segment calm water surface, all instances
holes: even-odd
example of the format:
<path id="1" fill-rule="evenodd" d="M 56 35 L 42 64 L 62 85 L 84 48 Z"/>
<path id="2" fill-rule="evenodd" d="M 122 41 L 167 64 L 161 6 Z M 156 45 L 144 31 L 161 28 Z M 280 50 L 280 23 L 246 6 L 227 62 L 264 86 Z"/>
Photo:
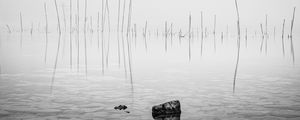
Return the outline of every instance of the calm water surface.
<path id="1" fill-rule="evenodd" d="M 87 75 L 85 69 L 84 35 L 80 35 L 79 40 L 80 44 L 79 49 L 79 67 L 77 63 L 77 43 L 76 34 L 72 34 L 72 68 L 70 64 L 70 43 L 68 34 L 62 34 L 60 38 L 56 33 L 49 33 L 46 61 L 45 56 L 46 42 L 44 33 L 36 33 L 32 35 L 25 33 L 21 35 L 17 33 L 10 34 L 0 33 L 0 63 L 1 67 L 0 84 L 0 119 L 88 119 L 131 120 L 135 119 L 144 120 L 153 120 L 151 113 L 152 106 L 158 104 L 172 100 L 180 99 L 182 112 L 181 119 L 185 120 L 192 119 L 216 120 L 221 119 L 247 119 L 263 119 L 272 120 L 283 119 L 300 120 L 300 68 L 298 60 L 299 56 L 299 37 L 295 36 L 293 40 L 294 54 L 294 63 L 291 51 L 291 43 L 289 39 L 284 39 L 285 47 L 283 55 L 282 41 L 279 35 L 275 38 L 271 37 L 264 44 L 261 51 L 261 36 L 252 36 L 247 39 L 247 46 L 243 36 L 241 44 L 241 55 L 236 84 L 236 91 L 233 95 L 232 88 L 237 49 L 236 48 L 236 37 L 225 37 L 223 41 L 218 36 L 215 43 L 212 35 L 204 39 L 203 51 L 201 56 L 201 39 L 196 36 L 191 41 L 191 57 L 189 61 L 189 54 L 188 39 L 184 38 L 180 40 L 176 37 L 167 39 L 167 50 L 165 43 L 165 38 L 152 34 L 145 40 L 141 35 L 131 41 L 132 82 L 129 75 L 128 55 L 126 50 L 126 75 L 124 67 L 124 60 L 121 35 L 119 36 L 120 48 L 120 61 L 118 55 L 118 37 L 114 34 L 104 36 L 104 68 L 102 65 L 102 40 L 100 35 L 98 48 L 98 37 L 96 33 L 86 35 L 87 47 Z M 129 113 L 114 110 L 113 107 L 122 104 L 127 105 Z M 59 39 L 60 41 L 56 73 L 52 84 L 52 80 Z M 126 38 L 123 38 L 126 46 Z M 102 75 L 102 67 L 105 71 Z"/>

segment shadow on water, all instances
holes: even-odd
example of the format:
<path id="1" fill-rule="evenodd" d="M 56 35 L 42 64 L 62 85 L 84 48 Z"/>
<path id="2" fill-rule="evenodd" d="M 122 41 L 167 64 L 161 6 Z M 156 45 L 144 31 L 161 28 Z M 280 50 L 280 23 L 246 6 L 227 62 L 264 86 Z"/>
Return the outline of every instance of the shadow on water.
<path id="1" fill-rule="evenodd" d="M 109 61 L 110 47 L 110 33 L 109 31 L 107 41 L 107 45 L 106 58 L 106 68 L 110 67 L 109 66 Z"/>
<path id="2" fill-rule="evenodd" d="M 157 116 L 153 116 L 153 119 L 156 120 L 180 120 L 180 118 L 181 114 L 172 114 L 170 115 L 165 115 Z"/>
<path id="3" fill-rule="evenodd" d="M 53 86 L 55 78 L 56 71 L 57 67 L 58 60 L 60 48 L 60 43 L 61 45 L 60 41 L 61 43 L 61 33 L 59 33 L 58 39 L 58 43 L 56 55 L 54 66 L 52 77 L 50 91 L 51 89 L 51 95 L 53 91 Z"/>
<path id="4" fill-rule="evenodd" d="M 45 41 L 46 40 L 45 53 L 44 61 L 46 64 L 47 60 L 47 56 L 48 44 L 48 34 L 46 29 Z"/>
<path id="5" fill-rule="evenodd" d="M 101 52 L 102 58 L 101 56 L 102 60 L 101 59 L 102 62 L 102 74 L 104 74 L 104 36 L 103 29 L 102 27 L 101 36 L 101 50 L 102 48 Z"/>
<path id="6" fill-rule="evenodd" d="M 23 46 L 23 32 L 20 32 L 20 48 L 24 47 Z"/>
<path id="7" fill-rule="evenodd" d="M 294 64 L 295 64 L 295 60 L 294 51 L 293 38 L 294 37 L 290 37 L 291 43 L 291 52 L 293 63 Z"/>
<path id="8" fill-rule="evenodd" d="M 87 66 L 88 62 L 87 61 L 88 57 L 87 59 L 87 47 L 86 36 L 86 32 L 84 32 L 84 43 L 85 57 L 85 68 L 86 80 L 88 75 L 87 68 L 88 70 Z"/>
<path id="9" fill-rule="evenodd" d="M 122 38 L 122 42 L 123 56 L 123 63 L 124 61 L 123 65 L 124 65 L 125 76 L 127 79 L 127 67 L 126 63 L 127 65 L 126 60 L 126 56 L 125 49 L 124 36 L 122 35 L 121 34 Z"/>

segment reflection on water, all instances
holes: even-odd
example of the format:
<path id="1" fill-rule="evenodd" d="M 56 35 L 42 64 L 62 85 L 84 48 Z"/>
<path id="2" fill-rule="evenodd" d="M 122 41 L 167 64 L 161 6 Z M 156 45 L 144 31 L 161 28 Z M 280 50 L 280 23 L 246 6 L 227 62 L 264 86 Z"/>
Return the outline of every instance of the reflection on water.
<path id="1" fill-rule="evenodd" d="M 239 74 L 237 78 L 235 95 L 232 94 L 232 77 L 234 73 L 236 46 L 236 38 L 230 37 L 224 37 L 223 42 L 217 36 L 215 41 L 213 36 L 202 39 L 183 37 L 173 37 L 171 46 L 171 37 L 162 36 L 158 37 L 147 36 L 147 50 L 145 46 L 145 39 L 141 36 L 137 36 L 136 41 L 120 36 L 120 46 L 117 43 L 117 35 L 111 34 L 110 39 L 105 35 L 100 37 L 102 44 L 99 49 L 96 34 L 87 33 L 85 37 L 92 37 L 91 44 L 86 44 L 88 58 L 85 62 L 85 55 L 84 44 L 77 44 L 84 42 L 85 36 L 80 34 L 77 42 L 72 42 L 73 46 L 72 54 L 73 60 L 79 59 L 78 70 L 74 68 L 70 70 L 70 57 L 60 57 L 64 51 L 67 56 L 70 49 L 62 44 L 70 45 L 69 41 L 61 41 L 58 34 L 49 34 L 47 56 L 45 64 L 45 34 L 33 34 L 31 39 L 31 35 L 26 32 L 22 35 L 1 33 L 0 62 L 1 66 L 0 85 L 0 119 L 126 119 L 130 120 L 135 119 L 147 120 L 152 119 L 151 110 L 153 105 L 176 99 L 180 100 L 182 111 L 181 116 L 166 116 L 159 118 L 153 118 L 158 120 L 169 119 L 285 119 L 300 119 L 300 69 L 297 59 L 292 59 L 298 57 L 299 42 L 284 38 L 284 46 L 281 40 L 275 41 L 269 40 L 267 54 L 260 54 L 261 42 L 261 37 L 248 35 L 247 42 L 247 47 L 241 47 Z M 123 104 L 128 106 L 128 113 L 113 110 L 114 106 Z M 282 47 L 283 45 L 287 54 L 293 48 L 294 53 L 282 55 Z M 109 58 L 109 67 L 104 70 L 107 54 Z M 129 66 L 131 66 L 133 79 L 125 76 L 129 74 Z M 23 37 L 23 48 L 19 46 L 19 37 Z M 193 56 L 189 61 L 189 49 Z M 49 87 L 52 83 L 53 77 L 52 95 Z M 218 50 L 214 51 L 215 42 Z M 73 39 L 78 36 L 74 32 Z M 130 58 L 132 66 L 128 64 Z M 89 72 L 87 77 L 85 68 Z M 111 42 L 108 49 L 108 40 Z M 120 57 L 118 53 L 118 46 L 120 51 Z M 242 38 L 241 43 L 246 41 Z M 119 56 L 121 61 L 119 64 Z"/>

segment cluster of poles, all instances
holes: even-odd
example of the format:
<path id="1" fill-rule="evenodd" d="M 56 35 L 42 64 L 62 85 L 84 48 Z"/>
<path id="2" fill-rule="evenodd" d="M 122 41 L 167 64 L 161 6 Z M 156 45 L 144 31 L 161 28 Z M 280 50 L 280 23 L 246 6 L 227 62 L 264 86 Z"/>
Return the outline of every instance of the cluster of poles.
<path id="1" fill-rule="evenodd" d="M 132 84 L 132 63 L 131 52 L 132 38 L 137 38 L 137 25 L 135 24 L 132 25 L 132 0 L 129 0 L 129 3 L 123 0 L 123 5 L 121 1 L 122 0 L 118 0 L 117 30 L 118 61 L 120 67 L 122 60 L 124 66 L 125 76 L 129 75 Z M 101 34 L 101 45 L 102 67 L 102 75 L 105 71 L 105 61 L 108 67 L 109 58 L 108 60 L 110 41 L 105 39 L 105 33 L 108 33 L 109 38 L 111 30 L 110 25 L 110 15 L 109 0 L 102 0 L 101 13 L 101 29 L 100 26 L 100 12 L 97 13 L 97 26 L 96 30 L 97 32 L 98 48 L 100 48 L 100 32 Z M 74 64 L 73 57 L 74 48 L 72 34 L 76 32 L 77 64 L 77 69 L 79 72 L 80 60 L 80 38 L 79 40 L 80 32 L 80 9 L 81 11 L 79 0 L 77 0 L 75 16 L 72 12 L 74 10 L 72 0 L 70 0 L 69 3 L 70 12 L 69 15 L 69 25 L 70 57 L 70 68 L 71 70 Z M 86 36 L 87 32 L 93 33 L 92 15 L 90 18 L 90 28 L 87 27 L 88 17 L 87 18 L 88 1 L 86 0 L 84 2 L 84 18 L 83 22 L 84 48 L 83 47 L 84 53 L 85 72 L 87 77 L 88 72 L 88 68 L 87 43 Z M 235 3 L 237 19 L 236 23 L 237 27 L 237 55 L 234 73 L 233 82 L 233 94 L 235 91 L 236 82 L 240 56 L 241 36 L 240 20 L 238 4 L 237 0 L 235 0 Z M 61 34 L 63 33 L 59 9 L 57 2 L 57 0 L 53 0 L 55 8 L 57 19 L 57 30 L 59 34 L 54 69 L 52 77 L 51 88 L 51 92 L 55 77 L 58 60 L 58 55 L 60 51 L 60 42 Z M 178 35 L 179 41 L 180 43 L 182 38 L 188 38 L 189 59 L 190 61 L 192 56 L 191 45 L 191 40 L 194 35 L 192 28 L 192 17 L 191 12 L 188 17 L 188 32 L 184 34 L 180 28 Z M 265 31 L 263 27 L 263 24 L 259 24 L 260 29 L 261 33 L 261 38 L 260 51 L 264 50 L 263 49 L 263 45 L 265 45 L 265 51 L 267 51 L 267 41 L 270 35 L 268 33 L 268 15 L 265 16 Z M 171 43 L 172 45 L 172 40 L 175 33 L 173 29 L 173 22 L 168 27 L 168 21 L 165 21 L 164 31 L 162 35 L 165 39 L 165 52 L 168 48 L 167 38 L 171 38 Z M 46 37 L 45 56 L 44 61 L 47 61 L 48 38 L 49 28 L 48 24 L 47 5 L 48 4 L 44 3 L 45 21 L 45 39 Z M 292 37 L 295 14 L 296 7 L 293 8 L 293 14 L 291 22 L 290 33 L 288 36 L 291 42 L 291 50 L 293 61 L 295 61 L 294 52 L 293 42 Z M 204 39 L 208 34 L 207 29 L 203 24 L 203 13 L 201 10 L 201 56 L 203 52 L 203 43 Z M 142 36 L 144 37 L 144 41 L 146 50 L 147 50 L 147 37 L 150 33 L 148 27 L 148 21 L 146 21 L 142 31 Z M 212 33 L 213 35 L 214 47 L 214 51 L 216 51 L 216 27 L 217 17 L 218 16 L 214 15 L 214 24 Z M 283 54 L 285 54 L 284 41 L 285 31 L 285 24 L 287 20 L 283 19 L 282 30 L 281 39 L 282 37 L 282 48 Z M 67 33 L 67 27 L 66 22 L 67 21 L 63 5 L 62 10 L 64 25 L 64 33 Z M 20 31 L 21 35 L 24 32 L 23 25 L 22 13 L 20 12 L 19 16 L 20 20 Z M 126 17 L 125 13 L 126 9 L 126 3 L 128 3 L 127 28 L 125 27 Z M 245 43 L 247 48 L 248 31 L 246 27 L 245 32 Z M 9 25 L 6 25 L 8 32 L 12 34 L 12 30 Z M 30 34 L 34 33 L 33 32 L 33 24 L 31 24 Z M 224 34 L 221 31 L 221 39 L 223 43 Z M 228 24 L 227 27 L 226 36 L 228 36 Z M 157 28 L 156 33 L 157 37 L 159 33 Z M 275 26 L 274 28 L 274 39 L 275 37 Z M 22 38 L 21 40 L 21 47 L 22 45 Z M 108 48 L 105 50 L 106 46 Z M 72 21 L 75 20 L 75 23 Z"/>

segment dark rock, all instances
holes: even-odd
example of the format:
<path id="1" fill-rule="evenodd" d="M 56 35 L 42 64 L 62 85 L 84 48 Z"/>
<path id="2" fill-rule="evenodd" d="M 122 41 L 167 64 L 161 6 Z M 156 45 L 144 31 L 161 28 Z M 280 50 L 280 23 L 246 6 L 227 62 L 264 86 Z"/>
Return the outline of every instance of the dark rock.
<path id="1" fill-rule="evenodd" d="M 127 109 L 127 106 L 125 105 L 118 105 L 120 106 L 115 106 L 114 109 L 119 110 L 123 110 Z"/>
<path id="2" fill-rule="evenodd" d="M 163 116 L 174 115 L 179 114 L 179 117 L 181 112 L 180 105 L 180 104 L 179 100 L 176 100 L 168 102 L 158 105 L 152 107 L 152 114 L 153 118 L 158 118 L 156 117 Z"/>

